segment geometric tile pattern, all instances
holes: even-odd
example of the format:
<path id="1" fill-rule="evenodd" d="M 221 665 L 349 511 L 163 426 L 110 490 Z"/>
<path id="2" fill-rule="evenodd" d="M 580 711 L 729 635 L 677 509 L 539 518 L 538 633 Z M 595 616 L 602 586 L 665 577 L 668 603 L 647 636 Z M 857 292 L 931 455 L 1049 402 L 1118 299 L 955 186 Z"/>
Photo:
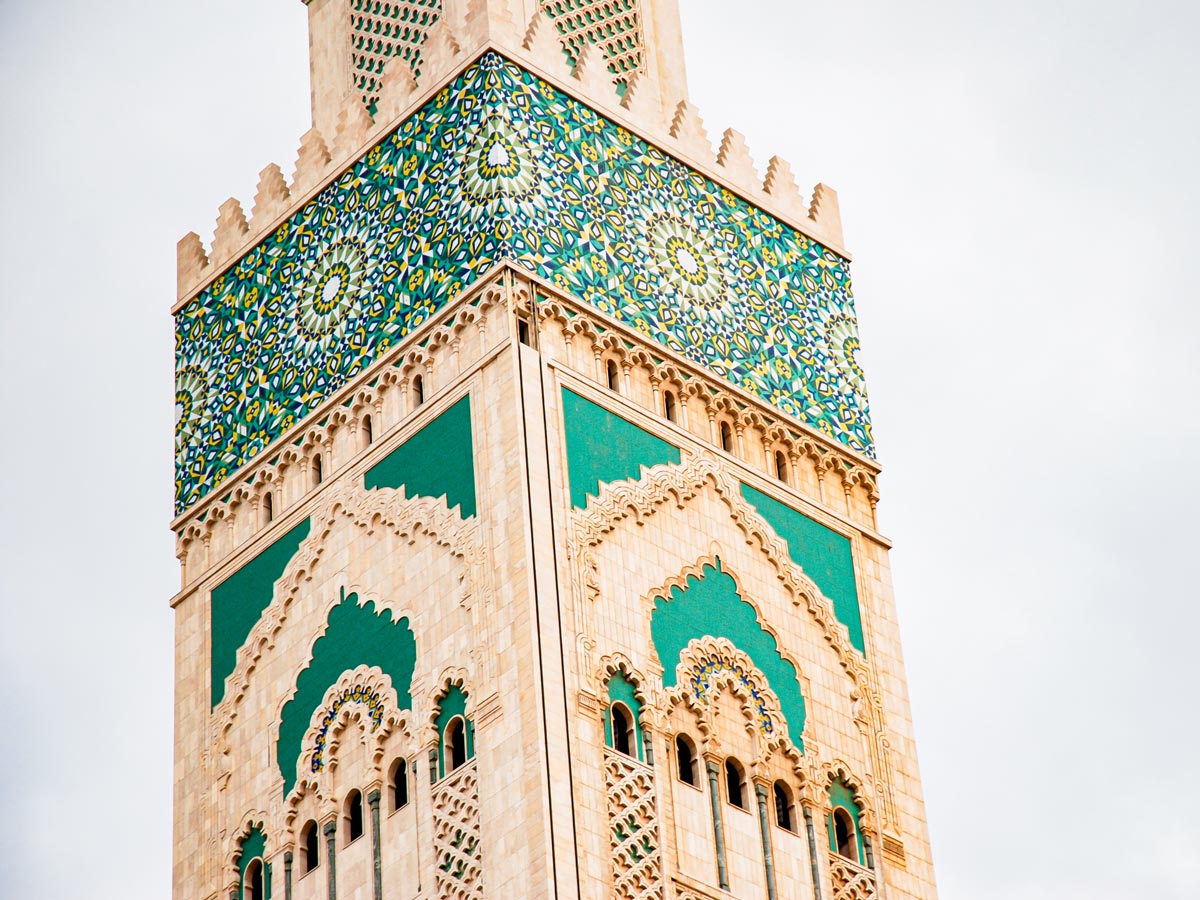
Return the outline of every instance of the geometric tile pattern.
<path id="1" fill-rule="evenodd" d="M 873 453 L 847 261 L 492 51 L 487 53 L 187 304 L 176 315 L 176 512 L 189 508 L 494 264 L 505 257 L 852 448 Z"/>

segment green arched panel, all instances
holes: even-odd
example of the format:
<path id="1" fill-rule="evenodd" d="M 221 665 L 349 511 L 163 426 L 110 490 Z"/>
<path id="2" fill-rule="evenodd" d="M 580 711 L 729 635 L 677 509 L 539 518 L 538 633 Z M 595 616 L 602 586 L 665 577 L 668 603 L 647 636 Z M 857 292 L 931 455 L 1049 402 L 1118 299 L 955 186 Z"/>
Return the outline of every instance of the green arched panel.
<path id="1" fill-rule="evenodd" d="M 682 653 L 691 640 L 709 636 L 726 638 L 749 657 L 757 668 L 762 671 L 780 702 L 781 710 L 787 720 L 790 740 L 803 752 L 802 735 L 806 717 L 805 703 L 795 666 L 781 656 L 776 639 L 762 628 L 753 607 L 739 596 L 734 579 L 722 570 L 718 559 L 715 566 L 705 565 L 700 576 L 689 576 L 684 587 L 672 587 L 670 596 L 657 599 L 651 621 L 652 642 L 664 668 L 663 687 L 673 687 L 677 682 L 676 668 Z"/>
<path id="2" fill-rule="evenodd" d="M 326 691 L 347 671 L 362 665 L 378 667 L 390 677 L 401 709 L 411 708 L 411 683 L 416 660 L 416 642 L 407 617 L 394 620 L 390 610 L 376 611 L 373 601 L 359 606 L 357 593 L 345 596 L 330 612 L 324 634 L 314 642 L 310 664 L 297 677 L 295 694 L 283 707 L 277 748 L 277 763 L 284 780 L 285 798 L 294 786 L 296 765 L 302 751 L 303 739 L 315 711 L 323 702 Z"/>

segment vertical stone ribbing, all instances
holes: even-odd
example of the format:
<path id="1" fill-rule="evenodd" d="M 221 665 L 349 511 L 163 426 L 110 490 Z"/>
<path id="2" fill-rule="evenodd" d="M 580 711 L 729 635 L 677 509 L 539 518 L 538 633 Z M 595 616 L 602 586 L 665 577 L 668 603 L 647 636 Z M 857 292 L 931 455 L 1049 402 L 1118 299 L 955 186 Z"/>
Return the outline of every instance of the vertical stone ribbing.
<path id="1" fill-rule="evenodd" d="M 755 790 L 757 802 L 767 887 L 768 900 L 776 900 L 777 896 L 776 878 L 769 829 L 769 824 L 767 806 L 767 787 L 762 784 L 755 784 Z"/>
<path id="2" fill-rule="evenodd" d="M 328 900 L 336 900 L 336 885 L 335 848 L 337 824 L 335 820 L 325 823 L 322 829 L 327 842 L 328 886 Z"/>
<path id="3" fill-rule="evenodd" d="M 381 838 L 380 829 L 381 825 L 380 812 L 380 805 L 381 793 L 379 789 L 374 789 L 368 795 L 368 803 L 371 809 L 372 827 L 374 900 L 382 900 L 381 851 Z"/>
<path id="4" fill-rule="evenodd" d="M 718 871 L 719 885 L 722 890 L 729 890 L 729 885 L 725 846 L 720 806 L 719 788 L 718 781 L 719 768 L 717 763 L 711 760 L 706 760 L 706 769 L 708 776 L 710 797 L 714 829 Z"/>

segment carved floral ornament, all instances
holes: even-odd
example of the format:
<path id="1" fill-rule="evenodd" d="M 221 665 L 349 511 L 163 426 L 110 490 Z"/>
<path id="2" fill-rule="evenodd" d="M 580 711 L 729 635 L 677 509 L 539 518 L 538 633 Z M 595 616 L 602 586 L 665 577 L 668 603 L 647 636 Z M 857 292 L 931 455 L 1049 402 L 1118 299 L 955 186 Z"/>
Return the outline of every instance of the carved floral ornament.
<path id="1" fill-rule="evenodd" d="M 257 663 L 274 645 L 289 618 L 291 607 L 304 585 L 316 578 L 328 537 L 338 522 L 346 519 L 369 536 L 381 529 L 406 540 L 409 545 L 425 539 L 444 549 L 460 566 L 460 602 L 467 609 L 488 583 L 487 554 L 474 523 L 464 522 L 457 512 L 447 509 L 445 497 L 406 497 L 403 491 L 385 488 L 367 489 L 357 484 L 339 483 L 331 485 L 319 508 L 313 512 L 310 533 L 286 567 L 270 603 L 238 651 L 236 665 L 228 680 L 225 696 L 214 709 L 210 720 L 219 739 L 218 753 L 228 755 L 229 737 Z M 405 615 L 385 598 L 375 598 L 377 608 L 388 609 L 399 615 Z M 329 594 L 336 599 L 339 585 L 330 585 Z M 357 592 L 353 585 L 341 584 L 347 593 Z"/>

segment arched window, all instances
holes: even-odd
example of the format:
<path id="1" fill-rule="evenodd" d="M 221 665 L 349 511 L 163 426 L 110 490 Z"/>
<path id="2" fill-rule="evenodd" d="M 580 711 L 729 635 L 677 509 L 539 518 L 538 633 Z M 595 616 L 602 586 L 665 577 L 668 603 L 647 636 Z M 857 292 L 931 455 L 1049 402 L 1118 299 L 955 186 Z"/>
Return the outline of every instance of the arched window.
<path id="1" fill-rule="evenodd" d="M 323 479 L 323 467 L 321 455 L 318 453 L 313 457 L 311 466 L 312 480 L 312 486 L 315 487 L 321 484 Z"/>
<path id="2" fill-rule="evenodd" d="M 722 449 L 729 453 L 734 453 L 733 434 L 732 429 L 728 422 L 720 422 L 720 440 Z"/>
<path id="3" fill-rule="evenodd" d="M 677 422 L 677 406 L 675 396 L 672 391 L 668 390 L 664 392 L 664 415 L 667 420 L 673 422 Z"/>
<path id="4" fill-rule="evenodd" d="M 744 810 L 746 806 L 744 769 L 738 761 L 732 758 L 727 758 L 725 765 L 727 797 L 730 804 Z"/>
<path id="5" fill-rule="evenodd" d="M 783 483 L 788 483 L 787 461 L 784 452 L 776 450 L 774 454 L 774 460 L 776 476 Z"/>
<path id="6" fill-rule="evenodd" d="M 362 421 L 363 444 L 364 448 L 370 446 L 373 442 L 373 425 L 371 415 L 365 415 Z"/>
<path id="7" fill-rule="evenodd" d="M 841 807 L 836 807 L 833 812 L 833 819 L 836 845 L 838 854 L 856 863 L 860 862 L 857 843 L 857 830 L 853 819 L 848 811 Z"/>
<path id="8" fill-rule="evenodd" d="M 263 524 L 269 524 L 273 519 L 273 495 L 270 491 L 263 495 Z"/>
<path id="9" fill-rule="evenodd" d="M 448 772 L 457 769 L 467 761 L 467 749 L 465 720 L 460 716 L 455 716 L 446 727 L 444 739 L 449 764 L 447 768 Z"/>
<path id="10" fill-rule="evenodd" d="M 787 785 L 780 781 L 775 781 L 773 791 L 776 823 L 778 827 L 788 831 L 795 832 L 793 821 L 793 805 L 791 792 Z"/>
<path id="11" fill-rule="evenodd" d="M 402 758 L 396 760 L 393 764 L 389 778 L 392 798 L 392 811 L 395 811 L 407 805 L 409 801 L 408 769 L 406 760 Z"/>
<path id="12" fill-rule="evenodd" d="M 467 693 L 457 684 L 450 684 L 439 701 L 435 719 L 438 737 L 437 778 L 445 777 L 474 757 L 475 753 L 473 724 L 467 716 L 466 711 L 469 700 Z"/>
<path id="13" fill-rule="evenodd" d="M 363 800 L 361 792 L 353 789 L 348 795 L 345 808 L 346 843 L 351 842 L 362 836 L 364 829 Z"/>
<path id="14" fill-rule="evenodd" d="M 676 737 L 675 743 L 677 762 L 677 771 L 679 780 L 693 786 L 697 786 L 696 757 L 694 746 L 688 737 L 681 734 Z"/>
<path id="15" fill-rule="evenodd" d="M 302 860 L 303 870 L 306 874 L 319 866 L 319 833 L 316 821 L 309 820 L 303 827 L 301 833 Z"/>
<path id="16" fill-rule="evenodd" d="M 243 900 L 264 900 L 264 891 L 263 862 L 261 858 L 256 858 L 249 863 L 245 872 L 243 888 Z"/>
<path id="17" fill-rule="evenodd" d="M 607 385 L 610 390 L 619 393 L 619 377 L 618 366 L 614 360 L 609 359 L 606 364 L 606 371 Z"/>
<path id="18" fill-rule="evenodd" d="M 424 395 L 423 378 L 419 374 L 413 377 L 412 384 L 413 408 L 419 407 L 424 401 Z"/>
<path id="19" fill-rule="evenodd" d="M 630 756 L 634 755 L 632 749 L 635 744 L 635 738 L 633 733 L 632 716 L 622 703 L 615 703 L 610 707 L 613 748 L 619 752 Z"/>

